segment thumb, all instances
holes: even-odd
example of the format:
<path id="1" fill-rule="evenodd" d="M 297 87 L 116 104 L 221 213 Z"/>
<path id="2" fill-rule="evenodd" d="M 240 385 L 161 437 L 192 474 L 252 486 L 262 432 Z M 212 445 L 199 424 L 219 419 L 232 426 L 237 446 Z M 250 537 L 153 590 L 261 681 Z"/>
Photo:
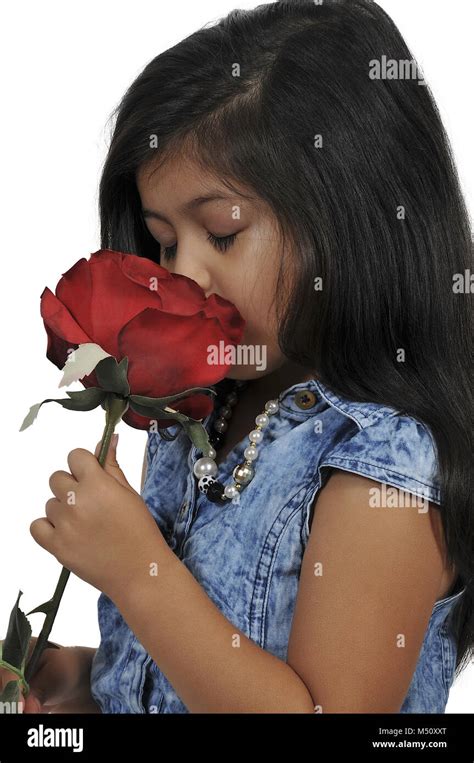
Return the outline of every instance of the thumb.
<path id="1" fill-rule="evenodd" d="M 136 493 L 133 487 L 131 486 L 120 467 L 117 461 L 117 445 L 119 436 L 118 433 L 113 433 L 110 444 L 103 467 L 105 471 L 116 479 L 119 483 L 133 492 Z M 96 446 L 94 455 L 98 458 L 99 456 L 101 445 L 101 441 L 99 441 Z"/>
<path id="2" fill-rule="evenodd" d="M 30 713 L 41 713 L 42 711 L 44 700 L 44 693 L 41 691 L 35 690 L 31 690 L 26 698 L 26 701 L 23 697 L 24 707 L 23 712 Z"/>

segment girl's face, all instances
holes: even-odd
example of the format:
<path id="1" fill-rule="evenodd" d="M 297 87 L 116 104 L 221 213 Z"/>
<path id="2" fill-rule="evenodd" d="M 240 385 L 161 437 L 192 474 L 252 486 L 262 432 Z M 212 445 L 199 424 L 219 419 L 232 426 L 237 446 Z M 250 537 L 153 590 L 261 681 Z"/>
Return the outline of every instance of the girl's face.
<path id="1" fill-rule="evenodd" d="M 235 195 L 188 160 L 179 157 L 167 161 L 149 179 L 150 168 L 140 168 L 137 173 L 136 182 L 142 205 L 145 222 L 151 234 L 161 246 L 160 264 L 171 272 L 184 275 L 196 281 L 208 296 L 214 293 L 234 304 L 247 323 L 240 345 L 252 346 L 253 351 L 243 355 L 243 364 L 231 366 L 227 377 L 237 379 L 253 379 L 269 373 L 283 365 L 286 360 L 278 346 L 275 310 L 270 307 L 275 293 L 280 246 L 275 219 L 261 200 Z M 245 195 L 247 189 L 239 187 Z"/>

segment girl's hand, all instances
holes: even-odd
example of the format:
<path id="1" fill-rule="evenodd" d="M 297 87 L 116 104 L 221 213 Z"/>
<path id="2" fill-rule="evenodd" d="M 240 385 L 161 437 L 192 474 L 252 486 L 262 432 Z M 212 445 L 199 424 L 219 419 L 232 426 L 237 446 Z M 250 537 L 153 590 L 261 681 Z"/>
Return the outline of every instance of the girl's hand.
<path id="1" fill-rule="evenodd" d="M 79 448 L 72 450 L 67 457 L 71 472 L 57 471 L 51 475 L 49 483 L 54 496 L 45 503 L 46 517 L 34 520 L 30 526 L 30 532 L 36 542 L 56 557 L 62 565 L 107 595 L 120 589 L 123 584 L 137 573 L 142 575 L 151 562 L 155 562 L 161 544 L 168 549 L 157 524 L 142 498 L 128 482 L 116 460 L 116 442 L 111 442 L 104 467 L 98 463 L 99 443 L 94 454 L 85 449 Z"/>
<path id="2" fill-rule="evenodd" d="M 91 658 L 86 657 L 87 649 L 80 647 L 66 647 L 59 645 L 59 649 L 45 648 L 38 661 L 35 673 L 29 683 L 30 690 L 26 698 L 20 693 L 20 701 L 23 713 L 44 713 L 55 712 L 57 706 L 65 702 L 70 701 L 82 696 L 88 688 Z M 5 668 L 0 668 L 0 692 L 4 689 L 7 683 L 12 680 L 17 680 L 17 675 Z M 30 657 L 38 637 L 31 637 L 28 652 Z M 94 650 L 89 650 L 91 656 Z"/>

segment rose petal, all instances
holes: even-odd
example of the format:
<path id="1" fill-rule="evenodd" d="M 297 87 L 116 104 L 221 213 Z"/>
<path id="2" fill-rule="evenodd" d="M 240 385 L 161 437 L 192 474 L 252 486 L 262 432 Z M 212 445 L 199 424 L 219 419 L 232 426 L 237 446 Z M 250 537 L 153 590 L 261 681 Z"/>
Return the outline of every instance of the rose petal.
<path id="1" fill-rule="evenodd" d="M 69 311 L 59 299 L 46 286 L 41 295 L 40 310 L 48 337 L 47 358 L 61 369 L 64 365 L 69 355 L 68 350 L 76 348 L 79 344 L 91 342 L 91 339 L 77 323 Z"/>
<path id="2" fill-rule="evenodd" d="M 208 297 L 204 308 L 204 312 L 207 317 L 217 317 L 223 331 L 227 337 L 228 341 L 237 345 L 241 340 L 246 323 L 240 313 L 234 305 L 228 301 L 213 293 Z"/>
<path id="3" fill-rule="evenodd" d="M 221 364 L 211 365 L 208 361 L 208 345 L 227 340 L 217 318 L 209 319 L 172 315 L 148 308 L 127 323 L 120 332 L 118 345 L 121 356 L 129 356 L 129 366 L 128 377 L 132 393 L 156 397 L 174 394 L 191 387 L 211 385 L 225 377 L 229 370 L 229 364 Z"/>
<path id="4" fill-rule="evenodd" d="M 68 308 L 80 326 L 105 350 L 117 358 L 118 352 L 117 337 L 122 326 L 145 308 L 161 306 L 159 293 L 130 280 L 122 271 L 122 262 L 128 255 L 108 250 L 100 250 L 92 254 L 89 261 L 81 260 L 65 273 L 56 288 L 56 295 Z"/>

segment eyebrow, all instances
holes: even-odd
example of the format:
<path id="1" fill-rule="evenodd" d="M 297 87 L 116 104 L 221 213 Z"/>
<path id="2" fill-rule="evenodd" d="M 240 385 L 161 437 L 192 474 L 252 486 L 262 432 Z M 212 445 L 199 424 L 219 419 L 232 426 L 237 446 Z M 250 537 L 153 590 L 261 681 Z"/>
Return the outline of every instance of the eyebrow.
<path id="1" fill-rule="evenodd" d="M 224 200 L 241 198 L 249 200 L 253 200 L 254 197 L 243 194 L 236 195 L 208 194 L 207 195 L 199 196 L 187 202 L 180 207 L 180 211 L 183 213 L 189 212 L 208 202 L 219 200 Z M 145 218 L 152 218 L 164 221 L 164 222 L 169 223 L 168 219 L 163 215 L 158 212 L 144 208 L 142 208 L 142 213 Z"/>

